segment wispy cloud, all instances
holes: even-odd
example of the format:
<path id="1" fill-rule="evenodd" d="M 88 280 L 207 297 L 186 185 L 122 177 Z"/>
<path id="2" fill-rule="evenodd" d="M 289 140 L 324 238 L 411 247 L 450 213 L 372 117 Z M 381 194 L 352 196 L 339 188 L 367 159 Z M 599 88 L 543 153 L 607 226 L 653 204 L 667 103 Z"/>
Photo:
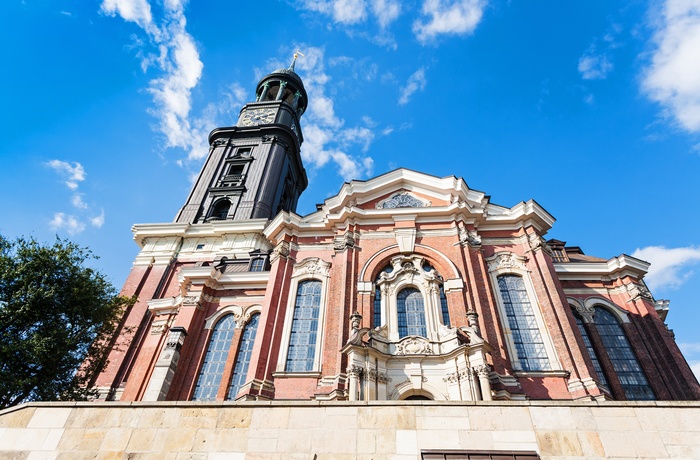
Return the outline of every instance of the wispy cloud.
<path id="1" fill-rule="evenodd" d="M 632 256 L 652 263 L 645 278 L 646 283 L 653 289 L 676 288 L 681 285 L 691 277 L 693 273 L 692 268 L 700 262 L 700 247 L 693 247 L 667 248 L 660 246 L 650 246 L 634 250 Z"/>
<path id="2" fill-rule="evenodd" d="M 91 225 L 97 228 L 101 228 L 104 224 L 105 220 L 105 214 L 103 209 L 102 209 L 99 215 L 94 217 L 90 218 L 90 221 Z"/>
<path id="3" fill-rule="evenodd" d="M 409 77 L 406 84 L 404 85 L 400 96 L 398 102 L 399 105 L 405 105 L 409 102 L 412 95 L 417 91 L 421 91 L 425 88 L 427 81 L 425 75 L 425 68 L 421 67 Z"/>
<path id="4" fill-rule="evenodd" d="M 192 91 L 200 82 L 204 68 L 194 39 L 186 30 L 187 21 L 184 11 L 185 2 L 180 0 L 166 0 L 157 18 L 148 0 L 102 0 L 101 9 L 105 14 L 120 17 L 124 20 L 136 23 L 146 33 L 146 42 L 140 38 L 135 39 L 137 46 L 151 46 L 152 52 L 140 50 L 138 55 L 141 59 L 142 68 L 147 71 L 153 66 L 162 74 L 151 80 L 147 91 L 153 96 L 154 106 L 149 112 L 158 120 L 158 130 L 165 138 L 165 148 L 180 148 L 187 152 L 187 160 L 199 160 L 208 154 L 207 136 L 216 119 L 223 113 L 232 108 L 229 104 L 225 109 L 222 104 L 211 104 L 204 109 L 200 116 L 192 116 Z M 244 100 L 244 93 L 236 85 L 231 85 L 225 92 L 223 99 L 234 101 L 240 106 Z"/>
<path id="5" fill-rule="evenodd" d="M 423 20 L 416 20 L 413 25 L 413 31 L 419 41 L 423 44 L 434 41 L 439 35 L 466 35 L 472 33 L 482 19 L 483 11 L 487 4 L 487 0 L 424 0 L 422 10 Z"/>
<path id="6" fill-rule="evenodd" d="M 584 80 L 594 80 L 605 79 L 609 73 L 613 68 L 613 64 L 605 54 L 595 54 L 595 50 L 588 50 L 579 60 L 578 65 L 578 69 L 581 75 Z"/>
<path id="7" fill-rule="evenodd" d="M 397 19 L 401 12 L 401 3 L 396 0 L 304 0 L 298 4 L 300 8 L 310 11 L 323 14 L 332 18 L 334 22 L 345 26 L 354 25 L 364 22 L 370 17 L 374 18 L 382 29 L 386 28 Z"/>
<path id="8" fill-rule="evenodd" d="M 49 223 L 50 228 L 56 231 L 66 231 L 70 235 L 75 235 L 83 232 L 85 228 L 85 224 L 73 215 L 67 215 L 64 213 L 55 213 L 53 219 Z"/>
<path id="9" fill-rule="evenodd" d="M 661 104 L 666 114 L 671 116 L 686 130 L 692 132 L 700 132 L 700 58 L 698 54 L 700 47 L 700 0 L 665 0 L 658 9 L 653 11 L 655 22 L 655 32 L 652 40 L 653 54 L 643 77 L 642 88 L 649 98 Z"/>
<path id="10" fill-rule="evenodd" d="M 104 211 L 96 218 L 87 218 L 86 216 L 89 211 L 90 207 L 84 200 L 84 193 L 78 192 L 79 184 L 85 180 L 87 175 L 82 164 L 75 162 L 72 163 L 56 159 L 45 163 L 46 166 L 52 169 L 62 177 L 65 181 L 65 185 L 73 192 L 70 201 L 71 205 L 77 210 L 78 215 L 67 214 L 63 212 L 56 212 L 49 224 L 50 228 L 57 231 L 65 231 L 72 236 L 80 233 L 84 231 L 86 227 L 85 221 L 88 220 L 93 226 L 98 228 L 102 226 L 105 220 Z"/>
<path id="11" fill-rule="evenodd" d="M 46 163 L 46 165 L 58 173 L 61 177 L 65 179 L 65 184 L 72 190 L 76 190 L 78 187 L 78 183 L 85 180 L 86 174 L 82 164 L 77 162 L 71 163 L 55 159 Z"/>

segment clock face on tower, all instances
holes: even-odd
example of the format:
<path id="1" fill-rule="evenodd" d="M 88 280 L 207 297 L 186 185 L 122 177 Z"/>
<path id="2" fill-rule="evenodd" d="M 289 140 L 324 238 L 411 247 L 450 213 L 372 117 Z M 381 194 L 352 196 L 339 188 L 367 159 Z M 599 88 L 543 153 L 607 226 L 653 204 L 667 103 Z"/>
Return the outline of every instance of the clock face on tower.
<path id="1" fill-rule="evenodd" d="M 247 111 L 240 117 L 240 125 L 245 126 L 253 126 L 263 124 L 268 124 L 273 122 L 275 118 L 276 113 L 276 109 L 252 109 Z"/>

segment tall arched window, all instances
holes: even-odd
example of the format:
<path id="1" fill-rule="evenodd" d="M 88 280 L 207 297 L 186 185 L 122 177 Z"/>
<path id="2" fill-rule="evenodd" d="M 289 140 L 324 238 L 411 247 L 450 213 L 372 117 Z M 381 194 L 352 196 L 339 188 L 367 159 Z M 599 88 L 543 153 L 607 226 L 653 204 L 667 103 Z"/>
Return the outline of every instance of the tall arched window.
<path id="1" fill-rule="evenodd" d="M 192 400 L 207 401 L 211 401 L 215 400 L 221 381 L 235 329 L 236 325 L 233 315 L 229 314 L 217 322 L 213 329 L 211 337 L 193 395 Z"/>
<path id="2" fill-rule="evenodd" d="M 623 330 L 615 316 L 605 308 L 595 307 L 594 322 L 601 337 L 603 344 L 622 387 L 626 398 L 630 400 L 654 400 L 655 396 L 647 380 Z"/>
<path id="3" fill-rule="evenodd" d="M 415 335 L 425 337 L 427 334 L 425 316 L 424 301 L 421 292 L 414 288 L 405 288 L 397 295 L 397 313 L 399 337 L 402 338 L 411 335 Z"/>
<path id="4" fill-rule="evenodd" d="M 544 342 L 527 292 L 522 277 L 515 275 L 502 275 L 497 278 L 499 288 L 509 327 L 512 333 L 513 342 L 521 368 L 526 371 L 538 371 L 551 369 Z"/>
<path id="5" fill-rule="evenodd" d="M 259 322 L 260 314 L 254 314 L 246 325 L 243 333 L 231 379 L 231 384 L 228 391 L 227 399 L 231 400 L 235 398 L 240 389 L 245 383 L 247 377 L 248 369 L 252 354 L 253 347 Z"/>
<path id="6" fill-rule="evenodd" d="M 608 383 L 597 355 L 584 324 L 583 321 L 578 314 L 574 311 L 574 317 L 579 331 L 582 337 L 585 346 L 594 367 L 595 373 L 596 371 L 598 381 L 603 385 L 607 387 Z"/>
<path id="7" fill-rule="evenodd" d="M 314 359 L 318 329 L 318 325 L 320 305 L 322 282 L 317 280 L 307 280 L 299 283 L 297 292 L 285 369 L 286 372 L 308 372 L 313 370 Z"/>

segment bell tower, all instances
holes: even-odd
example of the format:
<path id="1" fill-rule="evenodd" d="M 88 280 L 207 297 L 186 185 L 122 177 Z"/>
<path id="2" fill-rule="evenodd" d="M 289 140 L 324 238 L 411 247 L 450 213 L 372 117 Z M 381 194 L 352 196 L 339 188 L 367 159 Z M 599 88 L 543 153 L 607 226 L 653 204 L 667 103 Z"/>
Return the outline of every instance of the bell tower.
<path id="1" fill-rule="evenodd" d="M 179 223 L 199 223 L 224 220 L 241 220 L 261 218 L 270 219 L 282 210 L 295 212 L 299 196 L 309 184 L 300 154 L 303 137 L 299 121 L 308 104 L 308 98 L 301 79 L 293 70 L 299 53 L 295 53 L 290 67 L 276 70 L 262 78 L 256 87 L 256 100 L 247 104 L 242 108 L 236 126 L 213 129 L 209 136 L 210 149 L 208 157 L 185 204 L 174 220 Z"/>

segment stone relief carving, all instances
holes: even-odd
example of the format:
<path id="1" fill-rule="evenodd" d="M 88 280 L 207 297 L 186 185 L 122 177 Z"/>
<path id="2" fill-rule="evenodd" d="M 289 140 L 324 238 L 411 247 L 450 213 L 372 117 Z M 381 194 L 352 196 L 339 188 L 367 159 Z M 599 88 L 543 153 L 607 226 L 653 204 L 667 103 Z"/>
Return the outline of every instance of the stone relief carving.
<path id="1" fill-rule="evenodd" d="M 383 337 L 381 338 L 387 339 L 388 337 L 388 330 L 387 325 L 382 325 L 384 326 L 377 327 L 372 330 L 371 331 L 371 335 L 374 336 Z"/>
<path id="2" fill-rule="evenodd" d="M 347 368 L 346 372 L 348 376 L 355 377 L 359 377 L 363 374 L 364 370 L 361 366 L 355 365 L 351 365 Z"/>
<path id="3" fill-rule="evenodd" d="M 545 239 L 536 233 L 528 234 L 528 241 L 530 248 L 534 251 L 538 249 L 541 249 L 547 253 L 551 255 L 552 251 L 548 244 L 547 244 Z"/>
<path id="4" fill-rule="evenodd" d="M 481 364 L 483 365 L 479 365 L 472 368 L 475 374 L 480 377 L 488 377 L 491 371 L 491 370 L 490 366 L 486 364 Z"/>
<path id="5" fill-rule="evenodd" d="M 375 369 L 368 369 L 366 372 L 367 377 L 370 381 L 375 382 L 387 384 L 391 380 L 386 373 L 380 372 Z"/>
<path id="6" fill-rule="evenodd" d="M 518 256 L 515 254 L 508 252 L 502 252 L 497 254 L 489 260 L 489 267 L 491 271 L 505 269 L 518 268 L 524 270 L 526 270 L 525 264 L 526 258 Z"/>
<path id="7" fill-rule="evenodd" d="M 478 313 L 475 311 L 471 309 L 467 311 L 466 315 L 468 323 L 468 326 L 472 328 L 477 334 L 480 334 L 480 332 L 478 324 Z"/>
<path id="8" fill-rule="evenodd" d="M 272 263 L 276 260 L 281 257 L 281 258 L 285 259 L 289 256 L 290 252 L 290 243 L 286 241 L 280 241 L 275 247 L 272 252 L 270 256 L 270 263 Z"/>
<path id="9" fill-rule="evenodd" d="M 576 302 L 572 302 L 571 304 L 581 317 L 585 323 L 594 323 L 594 310 L 593 306 L 587 307 Z"/>
<path id="10" fill-rule="evenodd" d="M 481 237 L 476 230 L 468 230 L 462 226 L 459 230 L 459 238 L 460 244 L 464 245 L 468 245 L 472 247 L 480 247 L 482 243 Z"/>
<path id="11" fill-rule="evenodd" d="M 450 383 L 456 383 L 460 381 L 468 379 L 470 371 L 464 370 L 461 371 L 448 374 L 447 375 L 447 376 L 443 378 L 443 381 Z"/>
<path id="12" fill-rule="evenodd" d="M 351 232 L 347 232 L 341 235 L 336 235 L 333 242 L 334 246 L 334 250 L 338 251 L 342 251 L 351 248 L 355 248 L 355 235 Z"/>
<path id="13" fill-rule="evenodd" d="M 433 354 L 433 351 L 431 347 L 429 342 L 425 339 L 418 337 L 410 337 L 401 341 L 398 345 L 396 354 L 399 355 L 427 354 Z"/>
<path id="14" fill-rule="evenodd" d="M 424 207 L 431 206 L 431 201 L 424 202 L 420 200 L 406 191 L 402 191 L 395 194 L 388 199 L 380 201 L 376 205 L 376 209 L 388 209 L 410 207 Z"/>
<path id="15" fill-rule="evenodd" d="M 641 284 L 631 283 L 626 285 L 625 285 L 628 293 L 632 300 L 636 300 L 640 298 L 651 301 L 653 301 L 653 297 L 647 287 Z"/>
<path id="16" fill-rule="evenodd" d="M 151 327 L 151 331 L 149 332 L 153 335 L 159 335 L 163 334 L 166 330 L 166 324 L 165 322 L 161 322 L 159 323 L 154 323 Z"/>
<path id="17" fill-rule="evenodd" d="M 305 274 L 318 275 L 325 277 L 330 277 L 330 268 L 331 264 L 322 260 L 318 258 L 308 258 L 295 265 L 293 275 L 291 276 L 297 276 Z"/>
<path id="18" fill-rule="evenodd" d="M 170 350 L 179 351 L 183 344 L 185 339 L 186 335 L 184 328 L 172 328 L 167 338 L 166 346 L 165 349 Z"/>

